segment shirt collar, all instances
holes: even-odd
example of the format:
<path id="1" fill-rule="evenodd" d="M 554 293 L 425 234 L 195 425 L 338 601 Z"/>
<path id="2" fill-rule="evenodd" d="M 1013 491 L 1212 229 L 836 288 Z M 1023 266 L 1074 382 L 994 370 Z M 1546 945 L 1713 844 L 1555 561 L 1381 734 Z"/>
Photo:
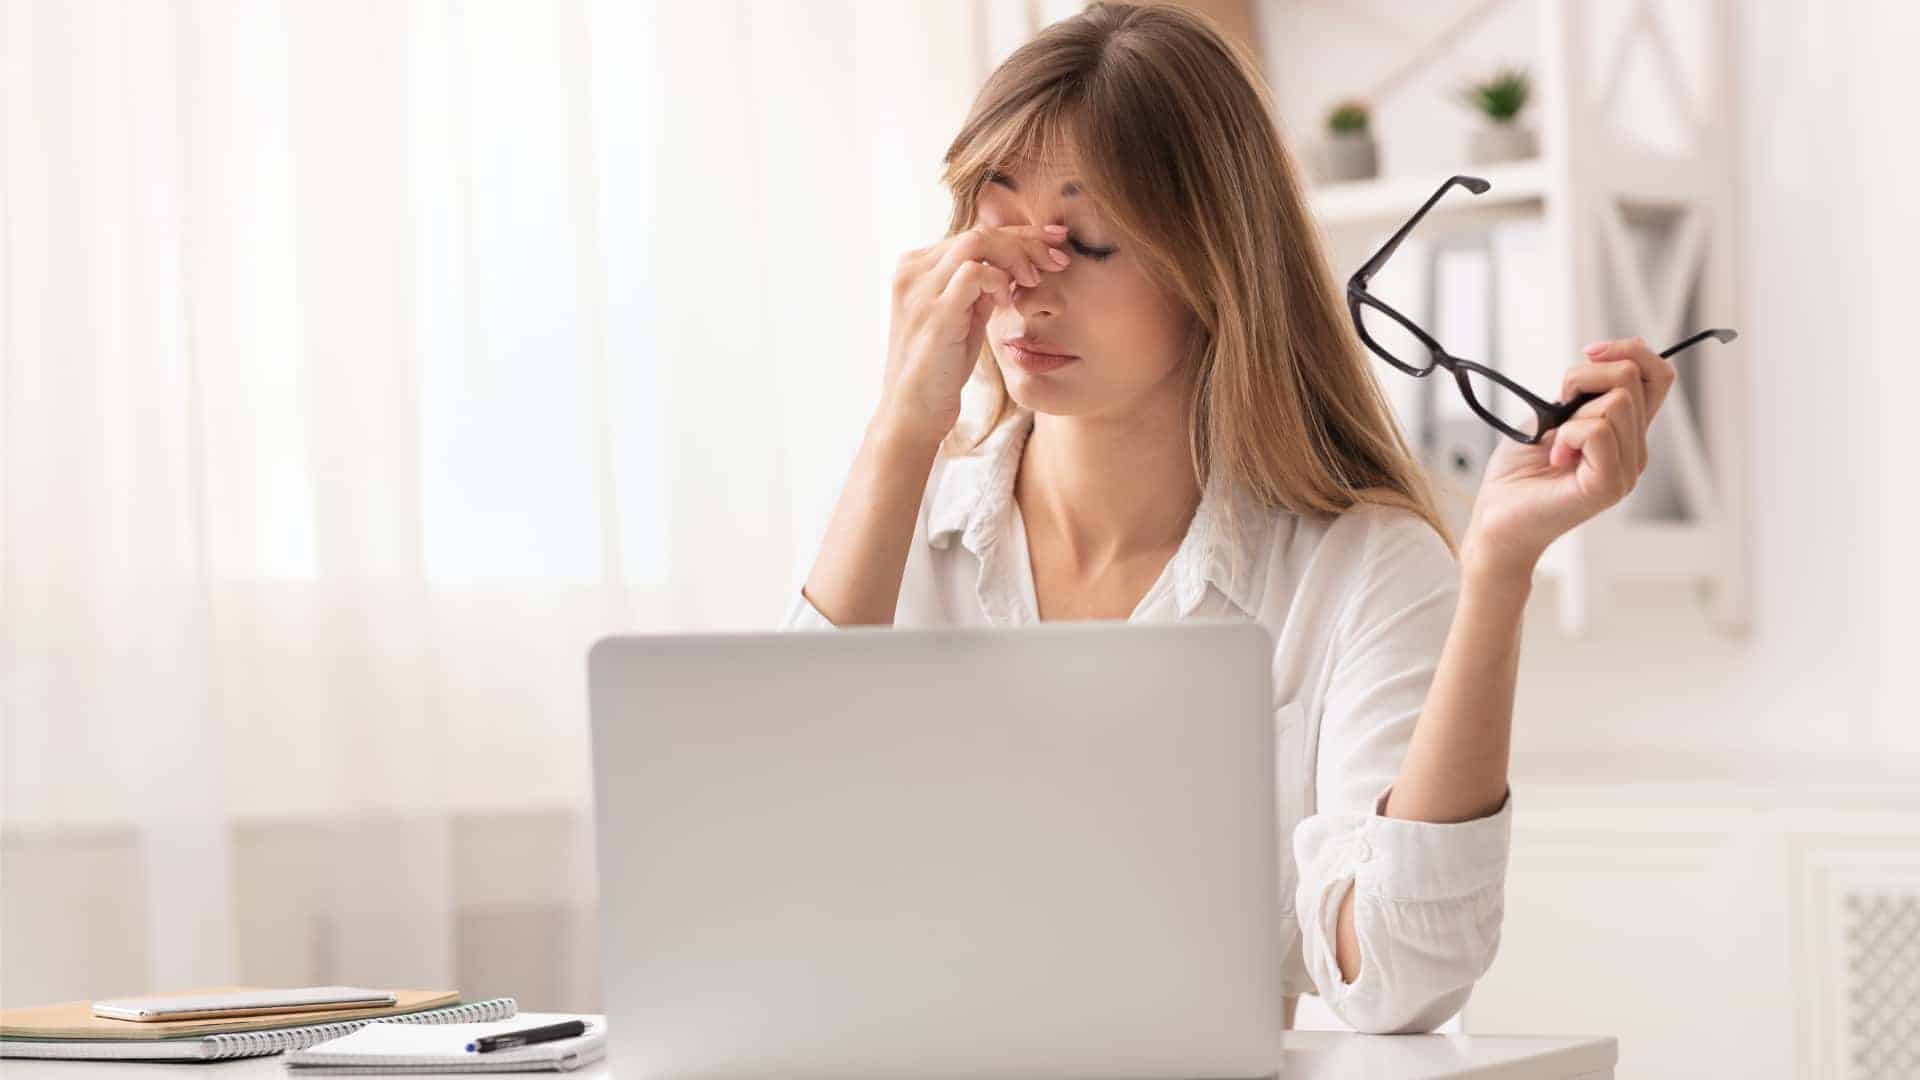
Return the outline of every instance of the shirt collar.
<path id="1" fill-rule="evenodd" d="M 928 513 L 927 542 L 936 549 L 947 549 L 955 536 L 983 563 L 1012 525 L 1011 503 L 1019 464 L 1034 422 L 1031 409 L 1017 408 L 972 453 L 949 459 Z M 1222 482 L 1211 479 L 1184 539 L 1172 559 L 1173 583 L 1181 617 L 1191 616 L 1212 584 L 1249 617 L 1256 613 L 1261 582 L 1254 579 L 1264 568 L 1260 556 L 1272 515 L 1236 487 L 1233 510 L 1241 533 L 1237 543 L 1229 527 L 1227 493 Z"/>

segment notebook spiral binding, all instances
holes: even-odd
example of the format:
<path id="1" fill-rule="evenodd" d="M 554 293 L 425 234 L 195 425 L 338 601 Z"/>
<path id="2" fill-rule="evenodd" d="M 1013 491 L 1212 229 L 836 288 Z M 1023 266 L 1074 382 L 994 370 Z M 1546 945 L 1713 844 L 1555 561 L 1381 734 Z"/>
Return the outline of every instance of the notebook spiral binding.
<path id="1" fill-rule="evenodd" d="M 301 1026 L 292 1028 L 213 1034 L 204 1037 L 210 1051 L 206 1056 L 207 1060 L 264 1055 L 283 1051 L 300 1049 L 342 1036 L 371 1023 L 447 1024 L 482 1022 L 512 1018 L 517 1012 L 516 998 L 500 997 L 477 1002 L 411 1013 Z"/>

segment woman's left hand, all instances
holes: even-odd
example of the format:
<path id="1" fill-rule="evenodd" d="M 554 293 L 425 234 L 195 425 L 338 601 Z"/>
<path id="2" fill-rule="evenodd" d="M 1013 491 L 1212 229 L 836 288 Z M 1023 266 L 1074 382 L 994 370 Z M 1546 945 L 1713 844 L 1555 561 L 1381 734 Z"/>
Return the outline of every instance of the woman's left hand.
<path id="1" fill-rule="evenodd" d="M 1621 500 L 1635 485 L 1647 462 L 1647 430 L 1676 378 L 1674 367 L 1637 338 L 1594 343 L 1586 348 L 1587 360 L 1567 370 L 1558 401 L 1591 391 L 1602 394 L 1533 446 L 1501 435 L 1485 469 L 1462 545 L 1462 566 L 1528 576 L 1551 541 Z"/>

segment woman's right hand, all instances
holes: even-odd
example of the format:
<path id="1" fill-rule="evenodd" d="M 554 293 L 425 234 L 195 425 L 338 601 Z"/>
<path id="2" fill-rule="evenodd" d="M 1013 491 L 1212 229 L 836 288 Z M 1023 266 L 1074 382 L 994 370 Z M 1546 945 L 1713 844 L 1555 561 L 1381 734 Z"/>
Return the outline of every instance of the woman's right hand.
<path id="1" fill-rule="evenodd" d="M 1065 241 L 1065 226 L 977 226 L 901 256 L 893 282 L 889 348 L 880 410 L 889 430 L 937 445 L 949 433 L 959 418 L 962 390 L 983 345 L 987 323 L 998 303 L 1011 302 L 1011 285 L 1038 286 L 1041 272 L 1063 270 L 1072 259 L 1053 245 Z"/>

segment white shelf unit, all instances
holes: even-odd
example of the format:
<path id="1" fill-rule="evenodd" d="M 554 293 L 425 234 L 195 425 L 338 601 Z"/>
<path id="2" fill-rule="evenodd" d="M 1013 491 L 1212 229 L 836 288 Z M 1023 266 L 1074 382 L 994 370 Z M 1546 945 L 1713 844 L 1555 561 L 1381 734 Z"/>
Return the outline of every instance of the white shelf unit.
<path id="1" fill-rule="evenodd" d="M 1413 175 L 1313 186 L 1311 202 L 1329 238 L 1353 228 L 1381 234 L 1403 221 L 1453 172 L 1479 176 L 1492 184 L 1485 194 L 1452 193 L 1432 210 L 1420 230 L 1469 215 L 1537 215 L 1544 221 L 1552 268 L 1554 342 L 1564 342 L 1570 367 L 1585 341 L 1639 335 L 1657 350 L 1707 325 L 1743 327 L 1734 284 L 1733 144 L 1726 111 L 1734 99 L 1729 61 L 1734 15 L 1732 0 L 1708 0 L 1698 62 L 1712 105 L 1704 107 L 1686 87 L 1674 39 L 1647 0 L 1509 0 L 1502 7 L 1533 4 L 1539 32 L 1530 117 L 1541 140 L 1538 160 L 1423 170 Z M 1541 562 L 1538 578 L 1559 588 L 1562 630 L 1584 636 L 1594 617 L 1594 600 L 1615 582 L 1639 581 L 1691 586 L 1700 596 L 1708 625 L 1726 635 L 1744 634 L 1749 620 L 1749 578 L 1745 337 L 1730 344 L 1700 343 L 1674 359 L 1683 374 L 1649 430 L 1649 471 L 1669 467 L 1683 509 L 1680 518 L 1634 516 L 1635 494 L 1558 540 Z M 1631 49 L 1645 49 L 1691 145 L 1682 152 L 1656 152 L 1618 119 L 1618 101 Z M 1629 20 L 1612 53 L 1597 57 L 1590 28 L 1602 4 Z M 1665 229 L 1650 258 L 1636 251 L 1630 223 L 1660 214 Z M 1471 502 L 1451 507 L 1462 522 Z M 1297 130 L 1319 131 L 1318 124 L 1295 124 Z M 1342 284 L 1351 267 L 1335 267 Z M 1558 387 L 1533 387 L 1550 396 Z"/>
<path id="2" fill-rule="evenodd" d="M 1423 173 L 1413 178 L 1391 178 L 1324 184 L 1313 192 L 1313 208 L 1324 226 L 1360 225 L 1383 228 L 1395 227 L 1432 194 L 1443 176 Z M 1507 208 L 1538 208 L 1547 193 L 1549 171 L 1541 160 L 1464 167 L 1459 171 L 1488 180 L 1492 187 L 1482 195 L 1453 194 L 1436 206 L 1430 217 Z"/>

